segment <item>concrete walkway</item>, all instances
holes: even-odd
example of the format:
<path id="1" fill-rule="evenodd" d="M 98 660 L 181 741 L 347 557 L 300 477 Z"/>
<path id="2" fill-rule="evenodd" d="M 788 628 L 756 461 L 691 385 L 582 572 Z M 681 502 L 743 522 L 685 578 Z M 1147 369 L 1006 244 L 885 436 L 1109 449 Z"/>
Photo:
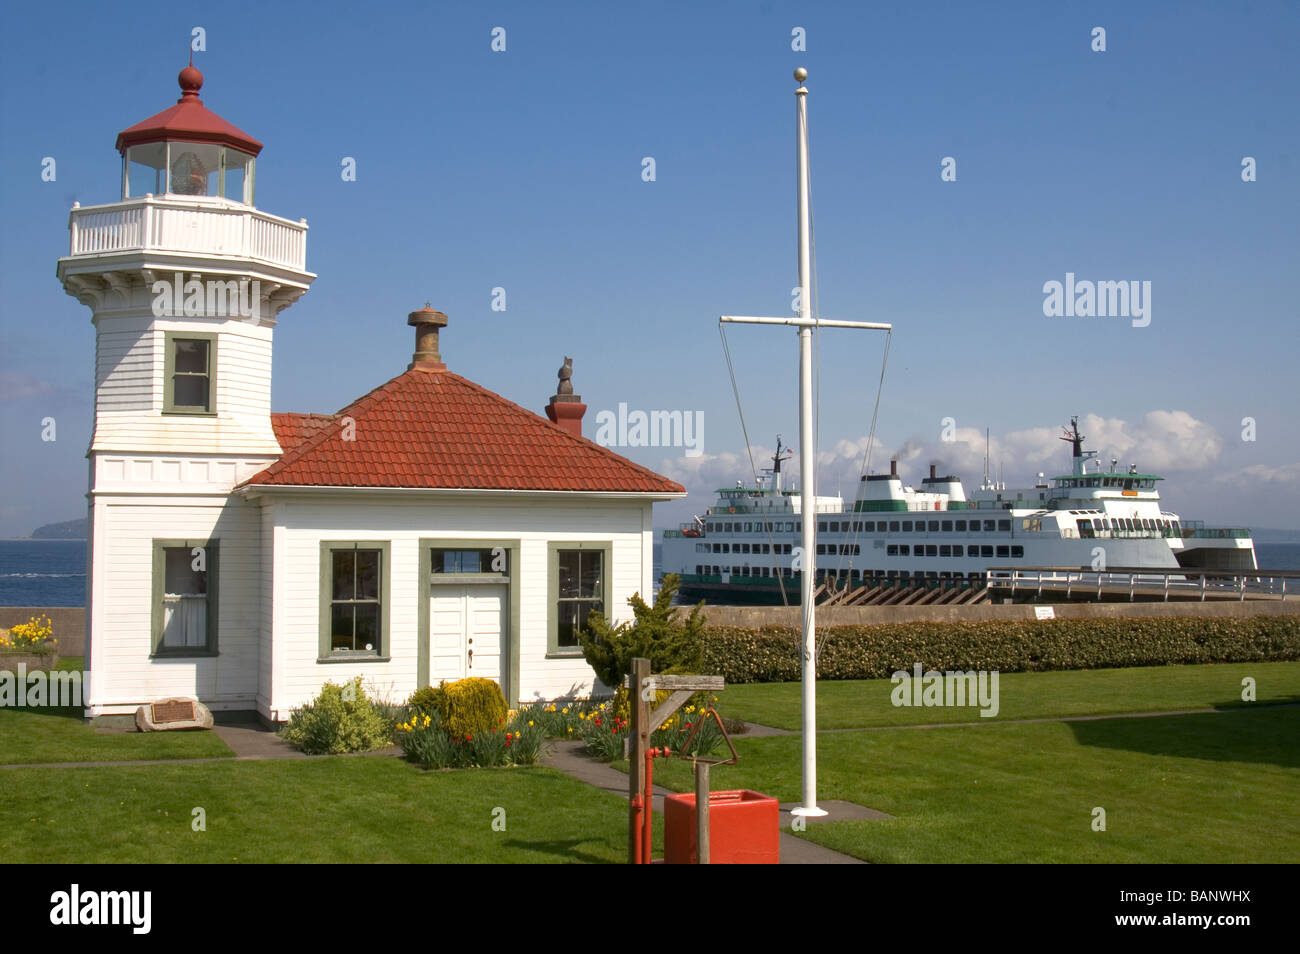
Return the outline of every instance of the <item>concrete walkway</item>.
<path id="1" fill-rule="evenodd" d="M 214 726 L 212 731 L 228 745 L 238 759 L 255 760 L 273 758 L 308 758 L 305 754 L 295 749 L 256 719 L 237 719 L 214 714 Z"/>
<path id="2" fill-rule="evenodd" d="M 543 764 L 557 769 L 574 778 L 618 795 L 625 799 L 628 797 L 628 775 L 608 765 L 584 756 L 582 743 L 559 742 L 554 745 L 551 752 L 543 759 Z M 789 832 L 792 821 L 788 805 L 781 805 L 780 864 L 863 864 L 860 860 L 795 836 Z M 885 818 L 889 816 L 845 802 L 823 802 L 823 806 L 831 813 L 825 819 L 808 819 L 809 824 L 854 818 Z M 654 810 L 663 812 L 663 795 L 675 794 L 670 790 L 655 785 L 654 790 Z"/>

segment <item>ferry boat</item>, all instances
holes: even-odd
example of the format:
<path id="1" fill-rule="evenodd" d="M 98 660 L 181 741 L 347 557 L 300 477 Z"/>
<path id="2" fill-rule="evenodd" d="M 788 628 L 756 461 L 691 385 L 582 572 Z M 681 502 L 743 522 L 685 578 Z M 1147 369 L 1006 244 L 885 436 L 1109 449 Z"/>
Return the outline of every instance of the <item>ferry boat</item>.
<path id="1" fill-rule="evenodd" d="M 1121 471 L 1115 458 L 1105 471 L 1095 451 L 1085 451 L 1076 417 L 1061 439 L 1072 444 L 1072 471 L 1020 489 L 986 478 L 968 495 L 957 475 L 938 475 L 933 464 L 918 490 L 904 484 L 894 460 L 888 474 L 862 476 L 851 506 L 840 495 L 814 497 L 817 583 L 828 582 L 835 591 L 885 584 L 984 587 L 992 567 L 1054 567 L 1096 571 L 1111 568 L 1257 570 L 1251 531 L 1238 528 L 1210 528 L 1163 509 L 1156 484 L 1164 478 L 1139 471 L 1135 464 Z M 783 487 L 783 454 L 779 438 L 776 453 L 754 487 L 719 488 L 715 505 L 678 529 L 663 532 L 663 571 L 681 575 L 680 598 L 716 602 L 799 603 L 799 547 L 802 524 L 799 491 Z"/>

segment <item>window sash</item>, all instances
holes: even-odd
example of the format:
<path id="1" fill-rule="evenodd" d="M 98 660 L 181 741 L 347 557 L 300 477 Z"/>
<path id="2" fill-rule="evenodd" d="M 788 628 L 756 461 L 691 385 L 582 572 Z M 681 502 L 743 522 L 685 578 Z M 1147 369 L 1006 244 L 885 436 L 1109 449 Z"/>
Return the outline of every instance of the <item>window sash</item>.
<path id="1" fill-rule="evenodd" d="M 165 339 L 164 411 L 170 413 L 208 415 L 215 414 L 217 356 L 216 334 L 193 332 L 166 332 Z M 181 356 L 180 345 L 189 343 L 202 345 L 202 369 L 197 360 L 189 360 L 197 355 Z"/>
<path id="2" fill-rule="evenodd" d="M 383 614 L 381 587 L 383 575 L 383 550 L 357 547 L 352 549 L 334 549 L 331 554 L 330 646 L 331 652 L 378 652 Z M 372 562 L 362 557 L 373 557 L 373 567 L 366 565 Z"/>
<path id="3" fill-rule="evenodd" d="M 389 626 L 391 546 L 388 541 L 320 541 L 319 661 L 346 659 L 386 659 L 389 642 Z"/>
<path id="4" fill-rule="evenodd" d="M 592 609 L 606 614 L 610 596 L 608 572 L 611 560 L 611 546 L 607 543 L 584 544 L 552 542 L 550 546 L 548 630 L 548 652 L 575 656 L 580 650 L 579 631 L 585 629 Z"/>
<path id="5" fill-rule="evenodd" d="M 207 655 L 217 653 L 217 602 L 219 590 L 218 540 L 156 540 L 153 544 L 152 655 Z M 192 569 L 196 548 L 203 550 L 203 570 Z"/>

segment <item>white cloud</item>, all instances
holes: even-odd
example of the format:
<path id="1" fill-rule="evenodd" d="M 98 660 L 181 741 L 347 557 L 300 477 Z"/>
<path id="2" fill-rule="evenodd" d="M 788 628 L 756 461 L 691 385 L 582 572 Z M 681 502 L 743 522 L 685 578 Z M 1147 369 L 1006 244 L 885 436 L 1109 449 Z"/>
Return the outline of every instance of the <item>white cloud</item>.
<path id="1" fill-rule="evenodd" d="M 1286 484 L 1300 484 L 1300 462 L 1278 465 L 1257 464 L 1248 466 L 1236 471 L 1219 475 L 1216 479 L 1222 482 L 1228 481 L 1236 483 L 1250 482 Z"/>
<path id="2" fill-rule="evenodd" d="M 1087 414 L 1079 421 L 1085 449 L 1097 451 L 1106 468 L 1115 456 L 1125 471 L 1130 464 L 1147 473 L 1197 471 L 1217 462 L 1225 443 L 1213 428 L 1184 411 L 1152 410 L 1135 422 Z M 887 473 L 891 457 L 898 459 L 903 482 L 917 487 L 932 463 L 940 475 L 952 473 L 961 478 L 968 489 L 978 487 L 983 474 L 986 435 L 979 428 L 955 428 L 953 441 L 912 437 L 892 452 L 877 440 L 871 456 L 871 473 Z M 1070 443 L 1060 440 L 1065 430 L 1060 426 L 1041 426 L 989 437 L 990 473 L 996 478 L 999 465 L 1005 466 L 1004 480 L 1012 486 L 1029 484 L 1040 471 L 1049 477 L 1070 471 Z M 701 512 L 715 489 L 753 480 L 748 460 L 743 451 L 664 460 L 659 471 L 685 485 L 693 507 Z M 868 440 L 865 436 L 852 440 L 841 440 L 818 454 L 819 492 L 826 495 L 841 491 L 848 500 L 853 498 Z M 1261 480 L 1296 480 L 1294 467 L 1266 468 L 1258 464 L 1252 475 Z M 771 448 L 754 446 L 754 464 L 759 470 L 770 465 Z M 798 459 L 784 465 L 787 487 L 798 481 Z"/>

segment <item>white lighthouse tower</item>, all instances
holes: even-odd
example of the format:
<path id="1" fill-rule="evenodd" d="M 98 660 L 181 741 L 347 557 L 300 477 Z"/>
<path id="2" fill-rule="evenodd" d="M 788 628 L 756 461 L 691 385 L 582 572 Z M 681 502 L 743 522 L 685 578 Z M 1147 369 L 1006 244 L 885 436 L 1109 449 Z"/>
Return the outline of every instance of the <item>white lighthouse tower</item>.
<path id="1" fill-rule="evenodd" d="M 272 332 L 278 314 L 304 293 L 316 276 L 305 270 L 306 226 L 254 208 L 255 168 L 263 145 L 206 108 L 199 96 L 203 75 L 191 65 L 178 74 L 182 94 L 176 105 L 119 133 L 116 146 L 122 157 L 122 194 L 116 203 L 72 209 L 70 254 L 58 260 L 57 275 L 66 291 L 91 309 L 96 331 L 95 404 L 89 459 L 90 562 L 87 591 L 87 667 L 92 674 L 86 716 L 130 715 L 141 703 L 174 696 L 200 697 L 214 708 L 255 709 L 260 648 L 261 524 L 257 507 L 229 494 L 235 485 L 282 455 L 270 418 Z"/>

